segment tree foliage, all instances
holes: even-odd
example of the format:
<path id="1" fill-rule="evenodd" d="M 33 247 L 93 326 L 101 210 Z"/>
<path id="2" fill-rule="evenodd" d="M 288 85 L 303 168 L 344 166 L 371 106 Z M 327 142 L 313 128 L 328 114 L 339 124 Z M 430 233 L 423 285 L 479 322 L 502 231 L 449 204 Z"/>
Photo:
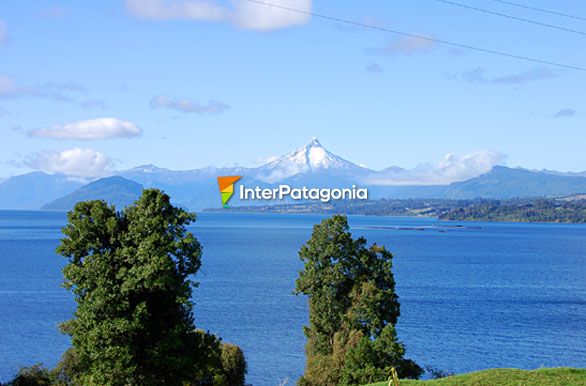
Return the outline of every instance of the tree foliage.
<path id="1" fill-rule="evenodd" d="M 60 360 L 52 371 L 52 374 L 54 378 L 54 384 L 61 386 L 74 386 L 79 384 L 78 379 L 81 373 L 81 369 L 78 357 L 74 349 L 70 348 L 64 352 Z"/>
<path id="2" fill-rule="evenodd" d="M 223 373 L 225 380 L 225 384 L 228 386 L 242 386 L 245 382 L 245 375 L 247 372 L 247 364 L 245 360 L 244 354 L 238 346 L 228 343 L 223 343 L 221 349 L 221 358 Z"/>
<path id="3" fill-rule="evenodd" d="M 77 305 L 74 318 L 62 325 L 62 330 L 71 336 L 75 353 L 76 383 L 87 385 L 220 385 L 221 365 L 221 343 L 217 338 L 194 328 L 191 297 L 193 287 L 197 284 L 192 279 L 201 266 L 202 247 L 187 226 L 195 220 L 195 215 L 171 205 L 169 196 L 155 189 L 149 189 L 132 205 L 119 212 L 102 201 L 79 202 L 68 215 L 68 223 L 63 230 L 64 236 L 57 250 L 69 260 L 64 270 L 65 287 L 73 292 Z"/>
<path id="4" fill-rule="evenodd" d="M 395 290 L 395 283 L 392 271 L 392 254 L 383 247 L 375 244 L 368 247 L 365 238 L 352 239 L 346 216 L 336 215 L 314 226 L 312 236 L 299 252 L 304 267 L 296 282 L 296 292 L 307 296 L 309 301 L 309 325 L 303 329 L 307 338 L 306 351 L 307 359 L 305 373 L 299 384 L 315 386 L 354 385 L 377 381 L 388 378 L 392 367 L 396 368 L 401 377 L 417 378 L 423 370 L 412 361 L 404 358 L 405 348 L 397 339 L 394 327 L 400 314 L 400 306 Z"/>
<path id="5" fill-rule="evenodd" d="M 49 386 L 53 384 L 53 378 L 50 371 L 44 367 L 40 363 L 35 365 L 21 368 L 15 378 L 6 385 L 9 386 Z"/>

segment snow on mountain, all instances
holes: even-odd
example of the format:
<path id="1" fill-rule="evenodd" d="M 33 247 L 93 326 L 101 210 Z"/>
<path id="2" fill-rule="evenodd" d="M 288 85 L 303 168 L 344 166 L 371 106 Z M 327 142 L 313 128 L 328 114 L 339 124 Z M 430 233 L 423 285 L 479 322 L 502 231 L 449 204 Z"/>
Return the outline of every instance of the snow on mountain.
<path id="1" fill-rule="evenodd" d="M 299 174 L 311 172 L 326 172 L 351 175 L 356 172 L 365 173 L 370 170 L 342 158 L 330 152 L 321 145 L 317 138 L 313 138 L 307 145 L 301 147 L 258 168 L 226 167 L 222 168 L 208 167 L 199 169 L 175 171 L 150 165 L 143 165 L 130 169 L 117 172 L 115 174 L 135 180 L 150 187 L 156 179 L 159 183 L 162 180 L 168 181 L 173 180 L 177 182 L 205 178 L 218 175 L 245 175 L 269 183 L 274 183 Z"/>
<path id="2" fill-rule="evenodd" d="M 148 165 L 143 165 L 135 167 L 134 168 L 123 171 L 125 173 L 165 173 L 170 172 L 170 170 L 165 168 L 161 168 L 156 166 L 152 164 L 146 164 Z"/>
<path id="3" fill-rule="evenodd" d="M 565 172 L 557 171 L 553 170 L 543 169 L 539 170 L 533 169 L 530 171 L 545 173 L 555 175 L 565 176 L 576 177 L 586 177 L 586 171 L 576 172 L 569 172 L 571 171 Z"/>
<path id="4" fill-rule="evenodd" d="M 308 144 L 293 151 L 261 167 L 256 170 L 256 177 L 263 181 L 271 183 L 302 173 L 322 171 L 338 172 L 367 171 L 367 169 L 344 159 L 330 152 L 321 145 L 317 138 L 314 137 Z"/>

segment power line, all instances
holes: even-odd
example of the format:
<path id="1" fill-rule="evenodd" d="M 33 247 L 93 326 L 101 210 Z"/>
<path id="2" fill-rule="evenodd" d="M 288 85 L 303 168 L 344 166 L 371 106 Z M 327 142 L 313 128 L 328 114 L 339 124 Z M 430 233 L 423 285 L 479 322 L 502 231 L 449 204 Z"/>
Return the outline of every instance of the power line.
<path id="1" fill-rule="evenodd" d="M 435 1 L 458 7 L 467 9 L 483 13 L 501 17 L 536 25 L 557 30 L 567 32 L 578 34 L 586 36 L 586 32 L 560 26 L 537 21 L 521 17 L 514 16 L 494 11 L 468 5 L 448 0 L 435 0 Z"/>
<path id="2" fill-rule="evenodd" d="M 390 33 L 402 36 L 441 44 L 459 48 L 467 49 L 479 52 L 520 60 L 549 65 L 562 68 L 586 72 L 586 68 L 578 66 L 545 60 L 496 50 L 488 49 L 476 46 L 458 43 L 441 39 L 424 36 L 364 23 L 335 17 L 310 11 L 306 11 L 261 0 L 245 0 L 247 1 L 261 5 L 276 8 L 290 12 L 318 18 L 339 23 Z"/>
<path id="3" fill-rule="evenodd" d="M 586 21 L 586 17 L 583 17 L 546 9 L 522 4 L 504 0 L 489 0 L 491 1 L 508 5 L 520 8 L 528 9 L 534 11 L 541 12 L 553 15 L 565 17 L 574 19 L 579 20 Z"/>

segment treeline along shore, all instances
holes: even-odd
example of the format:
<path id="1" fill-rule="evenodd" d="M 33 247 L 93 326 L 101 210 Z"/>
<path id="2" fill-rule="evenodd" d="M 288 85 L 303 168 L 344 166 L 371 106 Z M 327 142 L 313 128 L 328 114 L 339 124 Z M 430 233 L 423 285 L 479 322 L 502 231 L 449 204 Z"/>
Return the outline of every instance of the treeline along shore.
<path id="1" fill-rule="evenodd" d="M 307 213 L 324 214 L 343 213 L 351 215 L 398 216 L 436 217 L 441 220 L 464 221 L 538 222 L 579 223 L 586 223 L 586 195 L 576 195 L 571 197 L 555 198 L 521 198 L 500 200 L 492 199 L 459 200 L 441 199 L 385 199 L 354 201 L 309 202 L 263 205 L 238 206 L 228 209 L 234 212 L 271 213 Z M 214 208 L 207 211 L 216 211 Z"/>

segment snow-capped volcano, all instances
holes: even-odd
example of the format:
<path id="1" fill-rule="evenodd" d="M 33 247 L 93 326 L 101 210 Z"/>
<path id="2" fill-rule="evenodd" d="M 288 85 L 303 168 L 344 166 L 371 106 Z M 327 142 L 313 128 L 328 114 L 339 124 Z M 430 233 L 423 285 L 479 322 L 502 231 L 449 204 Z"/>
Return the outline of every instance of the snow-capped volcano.
<path id="1" fill-rule="evenodd" d="M 341 171 L 345 172 L 352 171 L 365 171 L 366 169 L 342 158 L 330 152 L 321 145 L 317 138 L 314 137 L 308 144 L 257 169 L 257 178 L 269 182 L 274 182 L 302 173 L 318 171 L 328 171 L 332 172 Z"/>

